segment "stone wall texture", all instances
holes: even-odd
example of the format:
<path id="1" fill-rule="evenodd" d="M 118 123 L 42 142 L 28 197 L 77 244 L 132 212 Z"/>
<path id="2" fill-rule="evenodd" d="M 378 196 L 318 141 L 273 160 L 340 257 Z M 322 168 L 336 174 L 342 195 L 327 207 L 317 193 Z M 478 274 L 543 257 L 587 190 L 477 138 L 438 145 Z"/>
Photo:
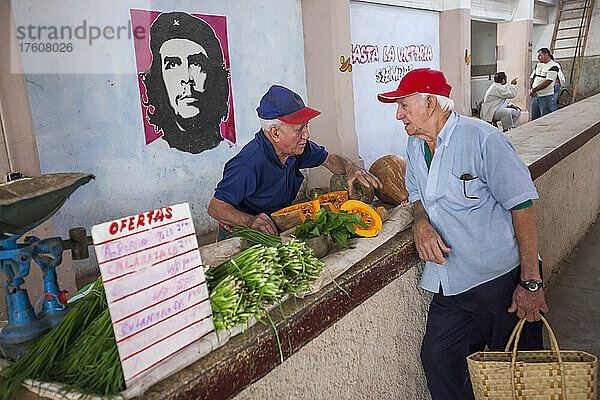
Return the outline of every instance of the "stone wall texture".
<path id="1" fill-rule="evenodd" d="M 345 399 L 430 399 L 419 357 L 421 341 L 424 334 L 427 308 L 432 295 L 418 287 L 423 264 L 411 269 L 366 301 L 305 346 L 279 366 L 235 397 L 236 400 L 256 400 L 269 398 L 303 400 L 330 399 L 340 400 Z"/>

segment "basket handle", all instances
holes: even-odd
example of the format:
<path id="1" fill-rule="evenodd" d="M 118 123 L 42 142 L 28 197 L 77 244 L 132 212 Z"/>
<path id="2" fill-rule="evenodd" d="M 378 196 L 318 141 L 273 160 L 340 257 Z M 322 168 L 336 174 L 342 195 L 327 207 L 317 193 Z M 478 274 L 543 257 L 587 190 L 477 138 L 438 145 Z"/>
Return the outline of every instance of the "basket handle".
<path id="1" fill-rule="evenodd" d="M 513 389 L 513 398 L 516 398 L 515 375 L 515 369 L 517 349 L 523 327 L 527 319 L 521 318 L 517 323 L 509 339 L 504 352 L 509 352 L 512 344 L 511 367 L 511 378 Z M 564 364 L 560 352 L 557 340 L 549 324 L 543 315 L 539 315 L 542 321 L 547 330 L 551 344 L 551 348 L 555 353 L 559 364 L 559 368 L 561 379 L 562 398 L 566 399 L 565 371 Z"/>

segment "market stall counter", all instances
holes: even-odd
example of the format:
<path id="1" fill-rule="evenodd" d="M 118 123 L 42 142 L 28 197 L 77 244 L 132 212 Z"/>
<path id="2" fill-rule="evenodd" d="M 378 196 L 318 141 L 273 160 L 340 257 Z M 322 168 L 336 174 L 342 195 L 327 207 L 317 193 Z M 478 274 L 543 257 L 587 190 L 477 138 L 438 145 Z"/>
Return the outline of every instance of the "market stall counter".
<path id="1" fill-rule="evenodd" d="M 374 294 L 419 262 L 409 227 L 412 221 L 412 208 L 407 202 L 390 210 L 388 218 L 379 234 L 372 238 L 349 238 L 350 249 L 342 249 L 330 243 L 333 250 L 322 259 L 325 263 L 323 271 L 310 289 L 302 291 L 271 309 L 270 316 L 278 334 L 270 324 L 255 323 L 251 327 L 217 332 L 217 342 L 214 350 L 187 366 L 172 364 L 172 368 L 179 371 L 157 383 L 135 391 L 127 390 L 125 396 L 147 399 L 224 399 L 232 397 L 282 363 L 301 348 Z M 200 252 L 204 261 L 213 257 L 212 265 L 242 245 L 238 237 L 228 241 L 201 247 Z M 22 389 L 11 397 L 25 400 L 33 394 Z M 60 393 L 52 393 L 42 391 L 37 394 L 55 399 L 61 398 Z"/>

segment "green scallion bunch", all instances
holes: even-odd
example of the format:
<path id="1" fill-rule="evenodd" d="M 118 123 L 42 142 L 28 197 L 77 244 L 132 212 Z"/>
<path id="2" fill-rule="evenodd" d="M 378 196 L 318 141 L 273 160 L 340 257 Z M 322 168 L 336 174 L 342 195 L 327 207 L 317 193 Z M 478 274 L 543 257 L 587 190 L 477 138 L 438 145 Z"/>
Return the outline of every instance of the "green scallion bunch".
<path id="1" fill-rule="evenodd" d="M 90 393 L 106 395 L 113 395 L 125 389 L 125 383 L 108 307 L 91 323 L 87 326 L 62 358 L 56 362 L 51 371 L 51 380 L 60 382 L 65 384 L 65 389 L 69 391 L 77 391 L 81 393 Z"/>
<path id="2" fill-rule="evenodd" d="M 253 317 L 259 320 L 268 315 L 266 310 L 268 306 L 277 302 L 287 293 L 293 295 L 296 291 L 309 288 L 311 283 L 319 276 L 323 266 L 323 262 L 316 258 L 311 250 L 304 242 L 293 241 L 273 247 L 255 245 L 229 260 L 214 268 L 208 269 L 205 273 L 210 293 L 210 300 L 213 311 L 213 321 L 217 330 L 229 328 L 237 324 L 242 323 Z"/>
<path id="3" fill-rule="evenodd" d="M 58 324 L 48 333 L 42 336 L 38 342 L 19 360 L 10 366 L 0 371 L 0 399 L 5 400 L 15 391 L 24 380 L 29 378 L 41 381 L 57 381 L 85 393 L 107 395 L 115 394 L 125 389 L 122 371 L 118 356 L 112 361 L 105 356 L 113 350 L 117 351 L 116 343 L 109 317 L 107 330 L 96 332 L 92 332 L 107 314 L 107 304 L 101 278 L 99 277 L 90 293 L 74 303 L 72 308 Z M 97 361 L 104 357 L 100 362 L 83 364 L 73 367 L 87 368 L 88 378 L 80 372 L 69 373 L 72 352 L 87 353 L 92 356 L 100 347 L 104 351 L 101 356 L 95 354 Z M 82 337 L 93 337 L 92 341 L 82 342 Z M 106 389 L 101 389 L 103 381 Z M 110 380 L 110 384 L 105 383 Z"/>
<path id="4" fill-rule="evenodd" d="M 210 291 L 209 298 L 213 314 L 213 322 L 216 330 L 222 330 L 242 322 L 242 318 L 238 313 L 238 309 L 241 297 L 242 286 L 242 282 L 232 275 L 228 275 L 222 280 Z"/>
<path id="5" fill-rule="evenodd" d="M 284 289 L 285 293 L 293 294 L 300 290 L 305 290 L 310 288 L 310 284 L 315 281 L 320 274 L 322 270 L 324 263 L 316 257 L 312 251 L 305 242 L 300 242 L 293 240 L 278 247 L 279 258 L 281 263 L 282 271 L 286 279 L 286 286 Z"/>
<path id="6" fill-rule="evenodd" d="M 254 245 L 237 256 L 205 272 L 210 294 L 211 307 L 213 308 L 213 321 L 217 329 L 225 329 L 246 321 L 253 316 L 259 319 L 266 313 L 266 307 L 283 297 L 284 278 L 280 268 L 277 248 Z"/>
<path id="7" fill-rule="evenodd" d="M 241 226 L 233 229 L 233 231 L 226 238 L 241 237 L 247 240 L 251 245 L 260 244 L 269 247 L 274 247 L 278 245 L 282 242 L 280 237 L 278 236 L 265 233 L 252 229 L 248 227 Z"/>

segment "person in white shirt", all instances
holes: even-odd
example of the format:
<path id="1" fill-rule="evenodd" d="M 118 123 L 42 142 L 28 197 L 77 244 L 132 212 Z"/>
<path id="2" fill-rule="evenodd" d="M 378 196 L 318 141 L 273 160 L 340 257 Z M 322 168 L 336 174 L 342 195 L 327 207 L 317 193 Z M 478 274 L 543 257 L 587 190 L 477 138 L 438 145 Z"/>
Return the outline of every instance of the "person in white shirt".
<path id="1" fill-rule="evenodd" d="M 535 68 L 530 77 L 530 96 L 533 97 L 532 102 L 531 121 L 552 112 L 552 104 L 554 92 L 554 88 L 553 84 L 557 77 L 560 70 L 559 64 L 552 60 L 549 48 L 540 48 L 537 55 L 538 63 Z"/>
<path id="2" fill-rule="evenodd" d="M 487 90 L 481 107 L 480 118 L 490 123 L 500 121 L 504 132 L 517 127 L 519 123 L 521 111 L 519 107 L 507 102 L 507 99 L 515 98 L 519 91 L 517 84 L 517 77 L 512 80 L 510 86 L 507 86 L 507 77 L 505 72 L 498 72 L 494 78 L 494 82 Z"/>
<path id="3" fill-rule="evenodd" d="M 557 110 L 558 98 L 560 91 L 561 87 L 565 85 L 566 81 L 566 79 L 562 71 L 562 69 L 559 64 L 559 69 L 557 78 L 555 80 L 554 86 L 554 90 L 552 106 L 552 111 L 556 111 Z M 551 54 L 551 60 L 554 61 L 554 58 Z"/>

